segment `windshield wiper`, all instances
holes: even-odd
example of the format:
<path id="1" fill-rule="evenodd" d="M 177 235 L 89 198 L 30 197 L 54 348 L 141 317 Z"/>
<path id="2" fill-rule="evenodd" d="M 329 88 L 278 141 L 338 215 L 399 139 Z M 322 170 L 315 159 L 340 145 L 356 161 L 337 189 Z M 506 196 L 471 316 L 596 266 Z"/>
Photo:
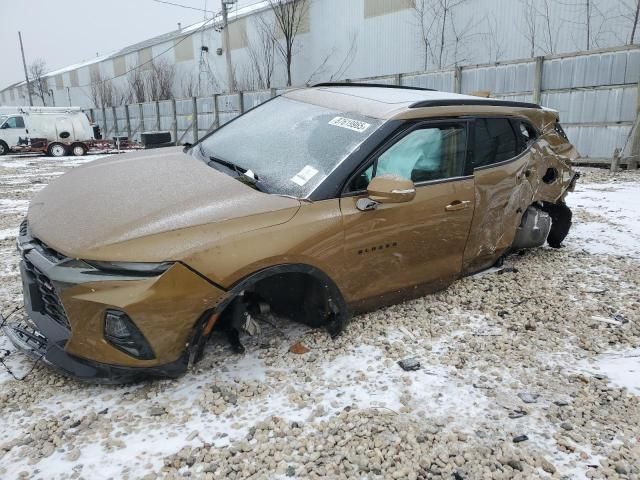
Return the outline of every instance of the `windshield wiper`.
<path id="1" fill-rule="evenodd" d="M 217 163 L 224 166 L 233 171 L 238 175 L 238 179 L 244 183 L 256 188 L 262 192 L 261 188 L 257 184 L 259 179 L 257 175 L 250 170 L 235 164 L 231 162 L 226 161 L 216 157 L 210 156 L 209 158 L 211 162 Z"/>

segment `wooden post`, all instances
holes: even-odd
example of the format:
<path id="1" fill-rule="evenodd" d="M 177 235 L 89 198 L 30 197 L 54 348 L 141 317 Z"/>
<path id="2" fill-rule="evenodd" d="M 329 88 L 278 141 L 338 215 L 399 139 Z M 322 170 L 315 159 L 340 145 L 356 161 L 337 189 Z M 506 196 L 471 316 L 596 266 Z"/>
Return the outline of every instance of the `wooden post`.
<path id="1" fill-rule="evenodd" d="M 538 56 L 535 60 L 535 68 L 533 88 L 533 103 L 540 104 L 541 100 L 542 86 L 543 74 L 543 70 L 544 56 Z"/>
<path id="2" fill-rule="evenodd" d="M 198 118 L 197 101 L 197 97 L 192 97 L 192 125 L 193 139 L 193 143 L 197 142 L 198 140 Z"/>
<path id="3" fill-rule="evenodd" d="M 108 136 L 110 132 L 107 127 L 106 111 L 106 107 L 102 107 L 102 115 L 104 126 L 104 135 L 102 136 Z"/>
<path id="4" fill-rule="evenodd" d="M 129 104 L 125 105 L 125 115 L 126 121 L 127 135 L 130 141 L 132 136 L 131 127 L 131 121 L 130 119 Z"/>
<path id="5" fill-rule="evenodd" d="M 141 103 L 137 105 L 139 105 L 139 123 L 140 133 L 142 134 L 145 130 L 144 113 L 143 104 Z"/>
<path id="6" fill-rule="evenodd" d="M 114 105 L 112 108 L 113 121 L 114 123 L 115 136 L 119 136 L 119 129 L 117 115 L 116 108 Z"/>
<path id="7" fill-rule="evenodd" d="M 218 94 L 214 94 L 213 98 L 214 104 L 214 129 L 218 129 L 220 126 L 219 105 L 219 98 L 218 100 L 219 95 Z"/>
<path id="8" fill-rule="evenodd" d="M 156 126 L 157 126 L 156 130 L 159 131 L 161 130 L 160 113 L 159 101 L 157 101 L 155 102 L 156 120 Z"/>
<path id="9" fill-rule="evenodd" d="M 173 124 L 172 122 L 173 136 L 174 142 L 177 147 L 178 143 L 178 132 L 177 113 L 176 102 L 175 97 L 171 99 L 172 110 Z"/>
<path id="10" fill-rule="evenodd" d="M 630 156 L 627 160 L 627 170 L 634 170 L 638 168 L 638 164 L 640 160 L 640 80 L 638 81 L 637 92 L 636 119 L 631 131 L 631 137 L 629 140 L 631 143 Z"/>
<path id="11" fill-rule="evenodd" d="M 462 67 L 460 66 L 456 66 L 454 72 L 454 93 L 461 93 L 462 91 Z"/>
<path id="12" fill-rule="evenodd" d="M 620 150 L 619 148 L 615 148 L 612 159 L 610 167 L 610 172 L 615 172 L 619 171 L 620 159 Z"/>
<path id="13" fill-rule="evenodd" d="M 92 108 L 89 109 L 90 115 L 90 119 L 92 123 L 95 123 L 95 118 L 94 109 Z"/>

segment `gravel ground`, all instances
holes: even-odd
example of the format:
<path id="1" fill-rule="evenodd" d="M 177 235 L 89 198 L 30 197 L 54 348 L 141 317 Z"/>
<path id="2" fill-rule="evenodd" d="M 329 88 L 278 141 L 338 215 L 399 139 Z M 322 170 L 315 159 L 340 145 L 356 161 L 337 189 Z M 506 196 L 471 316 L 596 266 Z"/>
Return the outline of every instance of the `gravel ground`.
<path id="1" fill-rule="evenodd" d="M 128 386 L 92 386 L 56 375 L 13 351 L 3 361 L 25 380 L 16 380 L 0 371 L 0 478 L 290 478 L 567 478 L 640 478 L 640 301 L 638 296 L 640 239 L 640 173 L 586 170 L 573 198 L 575 227 L 562 250 L 543 248 L 508 258 L 502 271 L 492 270 L 461 280 L 442 292 L 355 318 L 339 339 L 272 317 L 261 318 L 262 336 L 245 339 L 247 354 L 234 356 L 222 338 L 214 338 L 196 369 L 177 380 L 150 381 Z M 0 162 L 0 308 L 6 313 L 22 302 L 14 243 L 15 233 L 32 195 L 55 177 L 88 159 L 23 157 L 1 157 Z M 413 356 L 422 364 L 419 370 L 404 372 L 396 361 Z M 297 341 L 310 350 L 300 355 L 288 350 Z M 0 348 L 13 349 L 0 333 Z"/>

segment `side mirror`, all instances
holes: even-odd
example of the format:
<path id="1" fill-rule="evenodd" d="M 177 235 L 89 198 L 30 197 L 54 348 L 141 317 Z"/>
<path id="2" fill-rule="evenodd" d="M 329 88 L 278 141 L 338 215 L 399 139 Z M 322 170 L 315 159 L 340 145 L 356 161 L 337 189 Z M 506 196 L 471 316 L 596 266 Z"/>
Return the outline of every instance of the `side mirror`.
<path id="1" fill-rule="evenodd" d="M 368 196 L 370 200 L 379 203 L 402 203 L 411 201 L 415 196 L 416 192 L 414 183 L 410 180 L 391 175 L 381 175 L 373 178 L 367 188 Z"/>

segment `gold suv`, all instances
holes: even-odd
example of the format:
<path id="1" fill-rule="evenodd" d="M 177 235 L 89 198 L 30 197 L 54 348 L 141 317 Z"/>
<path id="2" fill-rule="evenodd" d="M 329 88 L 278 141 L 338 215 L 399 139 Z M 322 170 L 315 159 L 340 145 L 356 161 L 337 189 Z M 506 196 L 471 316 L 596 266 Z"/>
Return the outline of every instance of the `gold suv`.
<path id="1" fill-rule="evenodd" d="M 258 305 L 337 335 L 352 314 L 447 287 L 455 279 L 492 266 L 510 251 L 550 244 L 558 248 L 570 228 L 571 214 L 563 199 L 578 178 L 569 163 L 577 154 L 560 126 L 557 112 L 534 104 L 475 97 L 421 89 L 358 84 L 321 84 L 312 88 L 293 90 L 252 109 L 190 147 L 147 151 L 99 160 L 73 170 L 52 183 L 34 197 L 18 237 L 27 321 L 5 328 L 6 335 L 22 350 L 67 374 L 96 381 L 122 382 L 148 375 L 177 376 L 198 359 L 213 328 L 224 326 L 237 351 L 243 351 L 237 332 L 248 325 Z"/>

